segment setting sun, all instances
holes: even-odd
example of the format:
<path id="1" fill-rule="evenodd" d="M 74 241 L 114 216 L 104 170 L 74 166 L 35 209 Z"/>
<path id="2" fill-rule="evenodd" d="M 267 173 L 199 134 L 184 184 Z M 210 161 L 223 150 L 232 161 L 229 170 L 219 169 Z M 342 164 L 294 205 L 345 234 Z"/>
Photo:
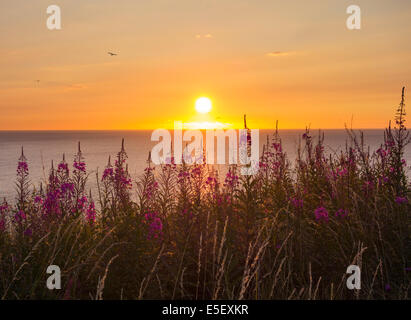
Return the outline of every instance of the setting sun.
<path id="1" fill-rule="evenodd" d="M 212 107 L 212 103 L 210 99 L 205 97 L 200 97 L 202 98 L 197 99 L 195 104 L 195 108 L 197 112 L 204 114 L 205 114 L 210 112 Z"/>

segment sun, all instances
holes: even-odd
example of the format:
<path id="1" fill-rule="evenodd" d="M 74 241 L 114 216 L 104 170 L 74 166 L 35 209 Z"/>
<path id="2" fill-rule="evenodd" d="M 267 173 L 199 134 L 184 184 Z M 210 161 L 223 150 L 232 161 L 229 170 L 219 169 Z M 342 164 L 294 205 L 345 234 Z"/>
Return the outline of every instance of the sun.
<path id="1" fill-rule="evenodd" d="M 205 97 L 200 97 L 202 98 L 197 99 L 195 104 L 195 108 L 198 113 L 206 114 L 210 112 L 212 108 L 212 103 L 210 99 Z"/>

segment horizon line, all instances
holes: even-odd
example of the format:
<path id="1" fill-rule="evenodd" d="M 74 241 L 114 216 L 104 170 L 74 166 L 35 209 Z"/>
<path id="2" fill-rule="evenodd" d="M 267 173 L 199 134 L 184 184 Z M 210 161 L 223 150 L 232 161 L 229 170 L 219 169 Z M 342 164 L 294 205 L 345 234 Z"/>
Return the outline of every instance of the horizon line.
<path id="1" fill-rule="evenodd" d="M 173 131 L 175 128 L 154 128 L 152 129 L 0 129 L 0 132 L 88 132 L 92 131 L 97 132 L 105 132 L 110 131 L 114 132 L 135 131 L 152 131 L 160 129 L 164 129 Z M 361 128 L 343 128 L 309 128 L 310 131 L 325 130 L 382 130 L 389 129 L 386 127 Z M 279 131 L 286 130 L 305 130 L 308 128 L 278 128 Z M 266 130 L 276 130 L 276 128 L 254 128 L 250 127 L 249 129 Z M 245 129 L 243 128 L 227 128 L 221 130 L 227 130 L 232 129 L 236 130 Z M 205 131 L 211 129 L 193 129 L 195 130 Z M 183 129 L 183 131 L 192 130 L 192 129 Z M 210 130 L 218 130 L 216 128 Z"/>

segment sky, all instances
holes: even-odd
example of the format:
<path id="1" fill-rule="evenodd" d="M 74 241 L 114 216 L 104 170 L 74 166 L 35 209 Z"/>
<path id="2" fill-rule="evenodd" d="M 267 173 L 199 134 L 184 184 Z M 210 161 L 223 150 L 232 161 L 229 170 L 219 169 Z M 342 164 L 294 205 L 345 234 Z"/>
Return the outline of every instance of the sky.
<path id="1" fill-rule="evenodd" d="M 285 0 L 152 0 L 148 1 L 124 0 L 2 0 L 0 6 L 0 130 L 123 130 L 172 128 L 174 121 L 216 121 L 242 127 L 243 114 L 247 114 L 248 127 L 263 129 L 273 128 L 277 119 L 281 129 L 310 128 L 344 128 L 345 124 L 354 128 L 384 128 L 392 117 L 400 100 L 401 88 L 411 82 L 411 0 L 313 0 L 307 1 Z M 351 3 L 361 7 L 362 25 L 360 30 L 348 30 L 346 9 Z M 61 6 L 62 30 L 49 30 L 46 26 L 48 5 Z M 198 116 L 194 107 L 196 99 L 205 96 L 213 101 L 213 110 L 206 116 Z M 107 51 L 116 52 L 117 56 L 108 56 Z"/>

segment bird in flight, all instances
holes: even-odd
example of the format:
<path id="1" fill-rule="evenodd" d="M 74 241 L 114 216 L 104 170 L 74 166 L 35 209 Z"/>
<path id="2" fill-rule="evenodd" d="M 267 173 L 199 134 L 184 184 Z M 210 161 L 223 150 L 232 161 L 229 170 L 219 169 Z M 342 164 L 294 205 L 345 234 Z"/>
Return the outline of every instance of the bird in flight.
<path id="1" fill-rule="evenodd" d="M 117 54 L 115 53 L 109 52 L 107 53 L 111 56 L 117 56 Z"/>

